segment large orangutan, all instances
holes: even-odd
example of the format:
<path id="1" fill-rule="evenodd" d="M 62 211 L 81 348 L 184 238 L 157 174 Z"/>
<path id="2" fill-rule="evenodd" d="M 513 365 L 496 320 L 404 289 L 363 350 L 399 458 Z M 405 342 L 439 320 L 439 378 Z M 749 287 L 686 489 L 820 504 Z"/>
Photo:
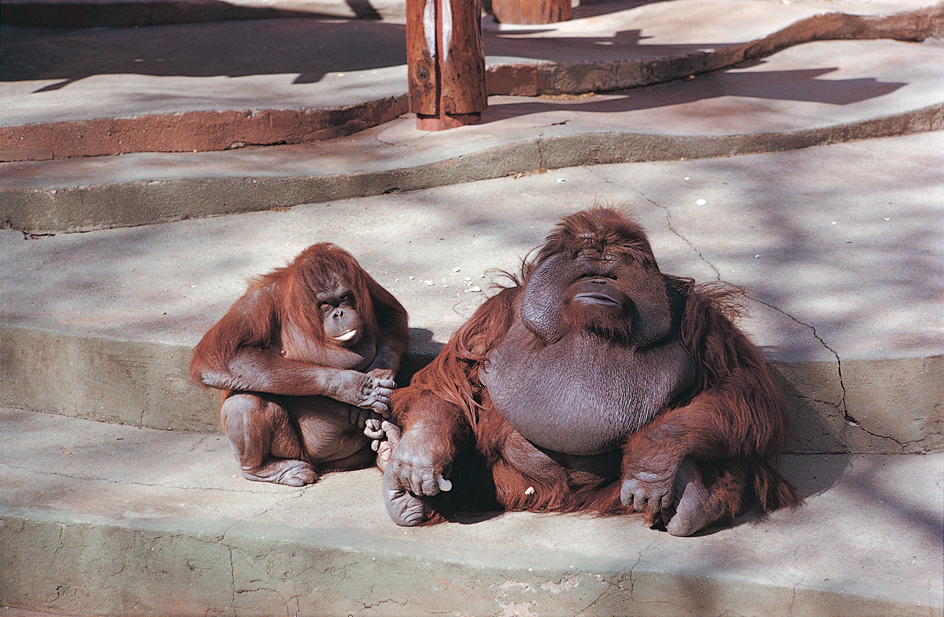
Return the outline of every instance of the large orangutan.
<path id="1" fill-rule="evenodd" d="M 782 395 L 758 350 L 730 320 L 737 310 L 732 291 L 661 273 L 642 227 L 613 209 L 596 208 L 566 217 L 510 286 L 486 301 L 429 366 L 417 374 L 409 387 L 393 393 L 393 413 L 404 431 L 383 476 L 387 512 L 400 526 L 438 522 L 455 510 L 477 507 L 537 511 L 643 512 L 648 523 L 663 526 L 673 535 L 690 535 L 714 523 L 727 523 L 755 502 L 764 511 L 799 504 L 800 496 L 773 468 L 784 447 L 788 429 Z"/>
<path id="2" fill-rule="evenodd" d="M 195 349 L 191 369 L 192 377 L 205 385 L 225 391 L 220 411 L 223 427 L 246 479 L 298 486 L 313 483 L 323 471 L 359 468 L 378 462 L 381 467 L 400 431 L 387 420 L 395 373 L 409 342 L 407 314 L 401 304 L 360 267 L 350 254 L 336 246 L 324 243 L 307 248 L 290 264 L 250 282 L 249 289 L 207 333 Z"/>

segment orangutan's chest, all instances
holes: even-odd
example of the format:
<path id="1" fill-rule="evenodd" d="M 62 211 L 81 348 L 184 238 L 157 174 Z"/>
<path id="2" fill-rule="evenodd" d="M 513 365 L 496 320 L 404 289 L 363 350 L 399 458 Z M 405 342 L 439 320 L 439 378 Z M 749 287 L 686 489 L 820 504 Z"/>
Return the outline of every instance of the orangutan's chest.
<path id="1" fill-rule="evenodd" d="M 528 440 L 542 448 L 573 455 L 599 454 L 620 447 L 629 434 L 640 429 L 669 401 L 691 383 L 692 373 L 690 358 L 678 343 L 639 352 L 625 347 L 579 340 L 583 334 L 563 338 L 552 346 L 536 347 L 526 341 L 527 335 L 514 332 L 514 326 L 505 341 L 492 351 L 480 377 L 494 406 L 511 425 Z"/>

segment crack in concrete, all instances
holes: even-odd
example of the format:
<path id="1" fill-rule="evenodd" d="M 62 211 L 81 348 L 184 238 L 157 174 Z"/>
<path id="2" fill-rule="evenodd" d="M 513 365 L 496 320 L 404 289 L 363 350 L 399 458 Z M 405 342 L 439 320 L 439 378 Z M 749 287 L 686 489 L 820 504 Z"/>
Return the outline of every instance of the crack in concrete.
<path id="1" fill-rule="evenodd" d="M 535 145 L 538 151 L 538 157 L 539 161 L 538 168 L 545 169 L 547 167 L 545 159 L 544 146 L 544 137 L 542 133 L 535 141 Z"/>
<path id="2" fill-rule="evenodd" d="M 805 580 L 805 574 L 791 587 L 791 598 L 790 603 L 787 609 L 787 614 L 792 616 L 796 600 L 797 589 L 801 583 Z"/>
<path id="3" fill-rule="evenodd" d="M 66 524 L 60 522 L 57 523 L 59 527 L 59 531 L 57 535 L 58 545 L 53 553 L 52 559 L 55 561 L 57 555 L 64 547 L 63 534 Z"/>
<path id="4" fill-rule="evenodd" d="M 228 558 L 230 591 L 231 598 L 230 603 L 233 617 L 237 617 L 236 599 L 237 595 L 235 565 L 233 551 L 233 547 L 228 544 L 226 540 L 226 536 L 239 522 L 234 522 L 223 531 L 222 535 L 217 538 L 217 542 L 227 550 Z"/>
<path id="5" fill-rule="evenodd" d="M 601 601 L 603 597 L 609 593 L 609 587 L 611 583 L 607 582 L 607 586 L 592 600 L 582 609 L 575 612 L 575 615 L 582 616 L 587 615 L 587 611 L 590 611 L 595 605 Z"/>
<path id="6" fill-rule="evenodd" d="M 300 603 L 300 599 L 303 594 L 299 592 L 296 580 L 293 576 L 288 582 L 291 584 L 293 594 L 288 597 L 286 604 L 287 616 L 292 614 L 290 604 L 294 602 L 295 607 L 294 613 L 294 617 L 299 617 L 301 608 Z"/>
<path id="7" fill-rule="evenodd" d="M 828 351 L 834 356 L 836 360 L 838 381 L 841 392 L 841 398 L 838 404 L 828 403 L 821 401 L 834 407 L 843 414 L 843 418 L 847 425 L 860 429 L 866 434 L 879 439 L 887 439 L 892 441 L 902 448 L 907 447 L 907 442 L 902 442 L 890 436 L 877 434 L 864 427 L 848 410 L 846 401 L 847 391 L 843 378 L 841 357 L 819 334 L 814 326 L 803 322 L 779 308 L 767 302 L 748 295 L 748 299 L 776 311 L 800 325 L 810 330 L 814 338 Z M 839 438 L 843 440 L 845 446 L 845 440 L 840 432 Z"/>
<path id="8" fill-rule="evenodd" d="M 901 441 L 889 435 L 883 435 L 870 431 L 856 422 L 855 426 L 867 434 L 878 439 L 889 440 L 893 442 L 904 450 L 907 450 L 911 444 L 916 443 L 911 441 Z"/>
<path id="9" fill-rule="evenodd" d="M 391 598 L 386 598 L 373 603 L 368 604 L 366 603 L 362 603 L 363 609 L 360 610 L 369 610 L 377 608 L 389 604 L 400 607 L 405 607 L 409 605 L 409 601 L 397 601 Z"/>
<path id="10" fill-rule="evenodd" d="M 230 546 L 221 537 L 220 544 L 228 551 L 229 563 L 229 578 L 231 594 L 231 605 L 233 617 L 236 617 L 237 613 L 236 602 L 237 593 L 235 576 L 235 567 L 232 547 Z M 232 527 L 231 525 L 224 533 L 224 539 L 226 534 Z"/>
<path id="11" fill-rule="evenodd" d="M 641 561 L 643 554 L 653 545 L 651 543 L 638 553 L 636 561 L 630 569 L 628 574 L 630 583 L 629 590 L 629 596 L 631 601 L 635 602 L 634 594 L 635 590 L 635 570 Z"/>
<path id="12" fill-rule="evenodd" d="M 660 209 L 664 212 L 668 229 L 677 237 L 692 249 L 698 256 L 701 261 L 711 268 L 715 275 L 718 282 L 723 282 L 720 271 L 701 253 L 694 244 L 674 227 L 671 213 L 668 207 L 657 202 L 650 198 L 644 193 L 640 191 L 639 193 L 647 202 Z"/>
<path id="13" fill-rule="evenodd" d="M 807 396 L 800 394 L 791 394 L 787 393 L 786 395 L 787 397 L 804 401 L 826 405 L 835 409 L 839 412 L 839 403 L 834 402 L 815 398 Z"/>
<path id="14" fill-rule="evenodd" d="M 832 354 L 836 361 L 837 376 L 841 394 L 838 404 L 825 401 L 816 401 L 832 406 L 843 414 L 843 418 L 847 425 L 858 428 L 868 435 L 880 439 L 889 439 L 904 449 L 908 445 L 890 436 L 877 434 L 862 426 L 861 422 L 850 413 L 847 406 L 847 392 L 843 377 L 841 356 L 820 335 L 815 326 L 804 322 L 778 307 L 770 303 L 745 293 L 745 298 L 774 310 L 799 325 L 809 330 L 812 335 L 826 351 Z M 694 251 L 702 262 L 712 269 L 718 282 L 724 282 L 719 269 L 712 264 L 691 241 L 676 229 L 672 222 L 672 217 L 669 208 L 657 202 L 640 192 L 641 196 L 652 205 L 664 211 L 668 229 Z M 840 432 L 839 437 L 845 446 L 845 440 Z"/>
<path id="15" fill-rule="evenodd" d="M 809 330 L 814 338 L 828 351 L 835 357 L 837 364 L 837 370 L 839 385 L 842 393 L 840 401 L 837 407 L 843 414 L 846 422 L 859 427 L 859 422 L 849 414 L 846 405 L 846 390 L 842 375 L 842 362 L 838 352 L 831 348 L 827 342 L 820 336 L 815 326 L 803 322 L 781 309 L 763 300 L 747 295 L 746 296 L 749 300 L 765 306 L 783 315 L 797 324 Z"/>
<path id="16" fill-rule="evenodd" d="M 641 561 L 643 554 L 654 545 L 650 543 L 638 553 L 636 561 L 633 563 L 628 572 L 621 573 L 615 580 L 610 580 L 604 579 L 601 575 L 597 575 L 597 579 L 603 582 L 605 586 L 602 592 L 581 610 L 576 613 L 578 615 L 585 615 L 607 596 L 612 593 L 618 593 L 621 595 L 628 593 L 630 602 L 636 603 L 634 596 L 635 580 L 635 570 Z M 628 590 L 623 584 L 628 580 L 629 584 Z M 593 576 L 588 573 L 587 576 Z"/>

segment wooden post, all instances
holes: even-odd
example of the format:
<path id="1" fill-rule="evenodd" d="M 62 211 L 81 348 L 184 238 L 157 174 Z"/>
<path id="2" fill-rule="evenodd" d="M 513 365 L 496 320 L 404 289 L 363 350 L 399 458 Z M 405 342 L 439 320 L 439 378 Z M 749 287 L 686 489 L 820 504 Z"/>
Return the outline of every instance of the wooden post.
<path id="1" fill-rule="evenodd" d="M 406 31 L 410 110 L 417 115 L 417 129 L 433 131 L 480 123 L 487 101 L 485 82 L 485 67 L 481 25 L 481 0 L 406 0 Z"/>
<path id="2" fill-rule="evenodd" d="M 545 24 L 565 21 L 569 21 L 572 17 L 572 11 L 571 0 L 492 0 L 492 11 L 497 21 L 501 23 L 529 25 Z"/>

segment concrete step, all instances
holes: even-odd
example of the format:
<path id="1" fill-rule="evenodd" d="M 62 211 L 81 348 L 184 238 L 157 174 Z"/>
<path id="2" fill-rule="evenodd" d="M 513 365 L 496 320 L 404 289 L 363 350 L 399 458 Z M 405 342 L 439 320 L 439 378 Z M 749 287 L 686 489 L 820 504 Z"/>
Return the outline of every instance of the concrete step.
<path id="1" fill-rule="evenodd" d="M 944 132 L 940 43 L 893 40 L 833 40 L 778 46 L 773 35 L 805 22 L 852 37 L 853 13 L 891 28 L 887 16 L 908 14 L 915 39 L 941 30 L 940 7 L 921 2 L 705 2 L 679 0 L 610 10 L 547 29 L 494 28 L 491 44 L 512 46 L 491 64 L 513 67 L 529 94 L 612 89 L 675 67 L 655 81 L 702 72 L 714 58 L 764 57 L 759 62 L 682 81 L 603 95 L 556 97 L 493 96 L 483 125 L 439 133 L 419 133 L 409 115 L 329 142 L 209 152 L 146 152 L 61 159 L 33 143 L 26 161 L 0 163 L 0 426 L 0 605 L 84 615 L 229 614 L 573 614 L 940 615 L 944 606 L 941 557 L 944 426 Z M 663 272 L 743 285 L 751 313 L 743 322 L 789 393 L 794 432 L 783 471 L 809 498 L 804 507 L 683 541 L 647 529 L 635 518 L 497 514 L 419 531 L 396 528 L 383 513 L 377 472 L 334 473 L 304 490 L 241 481 L 217 420 L 217 396 L 190 383 L 187 372 L 192 347 L 245 288 L 246 279 L 284 264 L 314 241 L 334 241 L 352 252 L 411 312 L 411 350 L 399 382 L 438 352 L 500 278 L 494 268 L 514 271 L 560 217 L 597 202 L 625 207 L 647 228 Z M 357 53 L 311 54 L 312 26 L 347 34 L 369 22 L 253 21 L 262 38 L 216 23 L 151 48 L 168 30 L 35 31 L 4 25 L 0 129 L 34 126 L 33 135 L 66 135 L 77 126 L 124 119 L 133 134 L 156 116 L 279 110 L 278 99 L 307 88 L 288 111 L 345 108 L 355 93 L 366 101 L 399 100 L 383 90 L 401 66 L 316 64 L 319 57 L 356 61 Z M 214 33 L 226 35 L 202 51 L 271 41 L 280 51 L 242 57 L 262 70 L 207 63 L 205 73 L 190 74 L 181 58 L 164 74 L 156 61 L 188 40 L 206 46 Z M 73 58 L 82 47 L 116 52 L 127 63 L 82 74 Z M 378 53 L 400 36 L 387 26 L 365 37 Z M 318 77 L 288 87 L 302 56 Z M 128 78 L 136 39 L 148 69 Z M 586 62 L 571 65 L 561 50 L 583 54 Z M 70 71 L 43 73 L 51 65 L 50 56 Z"/>
<path id="2" fill-rule="evenodd" d="M 817 42 L 786 49 L 756 64 L 675 83 L 583 98 L 492 97 L 483 125 L 436 133 L 417 132 L 412 116 L 404 116 L 349 137 L 299 145 L 198 153 L 146 153 L 0 164 L 0 219 L 6 227 L 36 233 L 91 230 L 258 210 L 414 190 L 554 168 L 637 161 L 692 159 L 803 148 L 815 145 L 936 130 L 944 126 L 944 46 L 882 40 Z"/>
<path id="3" fill-rule="evenodd" d="M 494 514 L 428 528 L 396 528 L 382 506 L 380 473 L 373 469 L 331 474 L 303 490 L 237 479 L 236 466 L 224 437 L 138 428 L 30 412 L 1 410 L 4 437 L 0 454 L 0 603 L 84 615 L 581 615 L 699 615 L 879 617 L 942 614 L 942 526 L 944 455 L 788 455 L 782 470 L 807 498 L 799 509 L 743 518 L 733 526 L 687 539 L 649 529 L 635 516 L 596 517 L 516 513 Z"/>
<path id="4" fill-rule="evenodd" d="M 197 23 L 141 26 L 131 17 L 125 27 L 54 30 L 55 12 L 42 27 L 3 26 L 4 86 L 0 99 L 0 160 L 12 161 L 149 152 L 217 151 L 248 146 L 304 143 L 347 135 L 394 119 L 408 111 L 403 20 L 374 21 L 307 18 L 202 22 L 197 14 L 207 8 L 207 2 L 180 0 L 166 3 L 129 3 L 150 6 L 156 14 L 176 6 L 182 15 L 192 12 Z M 656 3 L 617 2 L 577 7 L 573 21 L 537 27 L 502 26 L 487 18 L 484 26 L 489 94 L 534 96 L 606 92 L 687 78 L 749 62 L 759 63 L 778 51 L 813 41 L 883 39 L 915 42 L 941 36 L 944 29 L 944 6 L 929 0 L 900 0 L 872 3 L 851 0 L 774 3 L 767 0 L 725 0 L 723 10 L 712 0 L 680 0 Z M 828 62 L 803 65 L 807 73 L 778 76 L 803 83 L 831 73 L 829 80 L 840 79 L 848 64 L 836 68 Z M 37 4 L 31 0 L 5 1 L 6 23 L 37 24 L 37 19 L 16 16 Z M 734 82 L 758 96 L 773 65 Z M 817 88 L 816 102 L 846 105 L 855 102 L 829 88 Z M 120 16 L 125 2 L 85 3 L 89 10 Z M 899 89 L 890 83 L 874 83 L 868 99 Z M 924 65 L 923 53 L 907 48 L 909 63 Z M 878 51 L 876 66 L 899 63 Z M 268 3 L 271 9 L 293 8 L 291 0 Z M 66 3 L 58 14 L 74 15 Z M 336 3 L 348 12 L 355 3 Z M 76 23 L 91 25 L 86 18 L 75 16 Z M 822 59 L 845 55 L 833 50 Z"/>
<path id="5" fill-rule="evenodd" d="M 751 299 L 745 327 L 763 349 L 788 390 L 796 417 L 792 452 L 923 452 L 940 450 L 944 363 L 942 324 L 944 228 L 940 225 L 944 200 L 943 132 L 936 132 L 767 154 L 726 158 L 577 167 L 429 189 L 174 223 L 33 238 L 15 230 L 0 231 L 3 258 L 2 355 L 2 405 L 158 428 L 217 431 L 216 396 L 192 386 L 187 373 L 191 348 L 244 290 L 247 279 L 285 264 L 312 242 L 332 241 L 351 251 L 377 280 L 399 298 L 409 312 L 413 339 L 406 373 L 433 356 L 501 278 L 492 269 L 514 270 L 562 216 L 597 202 L 628 207 L 648 231 L 663 271 L 704 281 L 721 280 L 743 286 Z"/>
<path id="6" fill-rule="evenodd" d="M 942 415 L 944 357 L 941 334 L 944 134 L 938 132 L 728 158 L 579 167 L 404 193 L 174 223 L 40 237 L 0 230 L 2 306 L 0 310 L 0 427 L 0 604 L 78 615 L 466 614 L 499 615 L 940 615 L 942 610 Z M 372 470 L 333 474 L 303 491 L 242 481 L 216 419 L 216 397 L 188 383 L 190 348 L 243 290 L 246 278 L 285 263 L 312 241 L 330 240 L 346 246 L 411 312 L 411 368 L 427 360 L 479 304 L 496 267 L 512 270 L 560 216 L 595 201 L 628 205 L 648 229 L 663 271 L 747 287 L 752 316 L 744 323 L 788 388 L 795 434 L 782 469 L 808 499 L 799 510 L 743 519 L 736 526 L 684 541 L 650 530 L 633 517 L 503 514 L 420 530 L 396 528 L 382 510 L 379 475 Z"/>

